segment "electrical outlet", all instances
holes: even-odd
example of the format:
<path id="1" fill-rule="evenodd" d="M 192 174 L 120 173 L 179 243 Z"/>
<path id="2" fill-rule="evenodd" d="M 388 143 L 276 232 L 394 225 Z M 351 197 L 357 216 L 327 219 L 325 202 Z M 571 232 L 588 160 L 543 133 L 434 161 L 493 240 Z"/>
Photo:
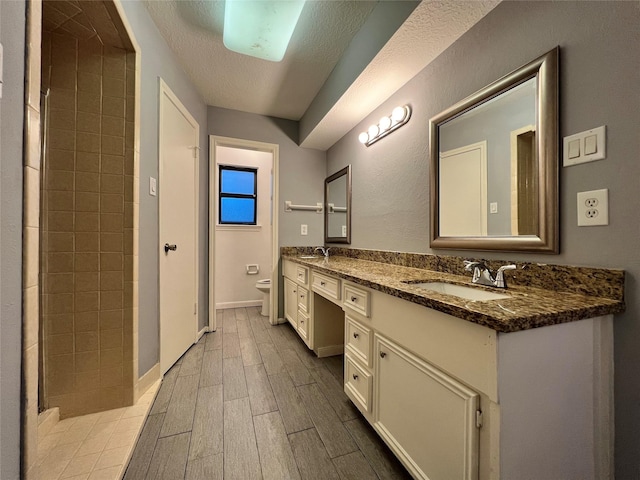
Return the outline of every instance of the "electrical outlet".
<path id="1" fill-rule="evenodd" d="M 594 191 L 580 192 L 577 195 L 577 214 L 578 226 L 591 226 L 608 225 L 608 189 L 603 189 Z"/>
<path id="2" fill-rule="evenodd" d="M 498 203 L 496 202 L 491 202 L 490 205 L 490 212 L 491 214 L 495 214 L 498 213 Z"/>
<path id="3" fill-rule="evenodd" d="M 309 235 L 308 234 L 308 226 L 305 224 L 301 224 L 300 234 L 303 236 Z"/>

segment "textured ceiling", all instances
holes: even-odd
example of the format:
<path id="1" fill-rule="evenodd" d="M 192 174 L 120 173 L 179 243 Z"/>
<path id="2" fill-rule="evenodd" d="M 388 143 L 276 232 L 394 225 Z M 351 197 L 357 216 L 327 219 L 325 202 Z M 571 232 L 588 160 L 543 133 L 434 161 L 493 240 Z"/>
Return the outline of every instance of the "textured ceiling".
<path id="1" fill-rule="evenodd" d="M 224 1 L 186 1 L 182 0 L 162 1 L 145 0 L 145 4 L 155 23 L 207 104 L 242 111 L 296 120 L 302 116 L 347 46 L 375 6 L 376 2 L 366 1 L 307 1 L 284 59 L 280 62 L 271 62 L 243 55 L 227 50 L 222 43 L 222 30 L 224 11 Z"/>
<path id="2" fill-rule="evenodd" d="M 377 5 L 378 1 L 308 0 L 283 61 L 276 63 L 250 57 L 227 50 L 221 41 L 225 2 L 206 0 L 144 0 L 150 15 L 205 101 L 209 105 L 282 118 L 305 121 L 304 115 L 352 40 Z M 499 3 L 501 0 L 422 0 L 403 24 L 348 87 L 338 95 L 335 103 L 326 107 L 322 117 L 305 126 L 301 146 L 326 150 L 427 65 Z"/>

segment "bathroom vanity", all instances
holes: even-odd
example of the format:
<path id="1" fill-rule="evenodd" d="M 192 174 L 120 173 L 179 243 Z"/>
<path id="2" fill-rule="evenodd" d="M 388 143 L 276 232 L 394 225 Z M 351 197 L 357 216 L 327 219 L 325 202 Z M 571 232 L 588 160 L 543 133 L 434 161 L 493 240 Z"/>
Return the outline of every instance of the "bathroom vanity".
<path id="1" fill-rule="evenodd" d="M 286 249 L 282 260 L 285 291 L 285 316 L 308 346 L 320 357 L 344 353 L 344 391 L 415 478 L 432 480 L 545 478 L 582 479 L 610 478 L 612 474 L 613 422 L 613 371 L 612 314 L 623 311 L 623 271 L 608 270 L 559 268 L 555 282 L 566 285 L 568 276 L 605 279 L 609 285 L 586 292 L 513 285 L 500 299 L 475 300 L 423 288 L 419 284 L 437 282 L 469 287 L 470 277 L 444 271 L 462 258 L 434 259 L 440 271 L 337 255 L 330 258 L 305 258 Z M 497 291 L 489 288 L 470 286 L 479 291 Z"/>

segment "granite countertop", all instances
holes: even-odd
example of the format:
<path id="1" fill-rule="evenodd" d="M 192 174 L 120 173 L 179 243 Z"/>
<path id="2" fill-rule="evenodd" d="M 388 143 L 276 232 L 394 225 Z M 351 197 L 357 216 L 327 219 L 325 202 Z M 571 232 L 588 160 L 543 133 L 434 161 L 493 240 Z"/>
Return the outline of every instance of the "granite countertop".
<path id="1" fill-rule="evenodd" d="M 471 284 L 471 275 L 463 276 L 429 270 L 342 256 L 333 256 L 326 260 L 322 257 L 318 258 L 304 258 L 292 255 L 283 255 L 283 259 L 287 259 L 314 269 L 405 300 L 488 327 L 499 332 L 512 332 L 622 312 L 625 308 L 623 299 L 609 298 L 584 294 L 523 286 L 511 285 L 505 290 Z M 509 294 L 510 298 L 485 301 L 471 301 L 458 297 L 423 289 L 406 282 L 418 282 L 430 282 L 439 281 L 474 287 L 497 293 Z"/>

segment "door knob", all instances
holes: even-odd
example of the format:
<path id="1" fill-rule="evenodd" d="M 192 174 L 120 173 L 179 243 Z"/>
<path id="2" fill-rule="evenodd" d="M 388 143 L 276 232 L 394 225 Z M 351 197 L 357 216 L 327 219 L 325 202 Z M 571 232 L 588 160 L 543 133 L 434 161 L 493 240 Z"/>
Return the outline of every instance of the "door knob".
<path id="1" fill-rule="evenodd" d="M 171 245 L 167 243 L 165 243 L 164 247 L 165 253 L 167 253 L 171 250 L 172 251 L 176 251 L 177 249 L 177 245 L 175 244 Z"/>

